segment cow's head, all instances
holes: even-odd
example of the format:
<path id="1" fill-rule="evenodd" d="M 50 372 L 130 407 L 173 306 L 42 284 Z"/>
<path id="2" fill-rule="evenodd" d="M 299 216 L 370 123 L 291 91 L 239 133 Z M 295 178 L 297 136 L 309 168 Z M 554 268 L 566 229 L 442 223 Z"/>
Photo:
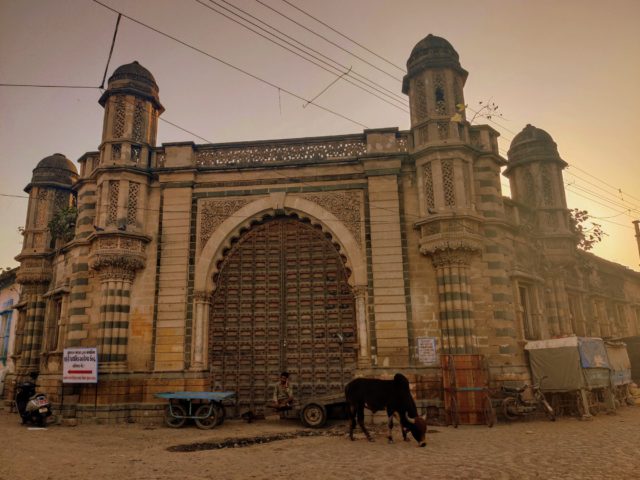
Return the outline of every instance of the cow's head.
<path id="1" fill-rule="evenodd" d="M 407 426 L 409 430 L 414 438 L 418 443 L 420 447 L 426 447 L 426 438 L 427 424 L 425 418 L 418 416 L 414 418 L 410 418 L 408 414 L 405 411 L 405 418 L 408 424 Z"/>

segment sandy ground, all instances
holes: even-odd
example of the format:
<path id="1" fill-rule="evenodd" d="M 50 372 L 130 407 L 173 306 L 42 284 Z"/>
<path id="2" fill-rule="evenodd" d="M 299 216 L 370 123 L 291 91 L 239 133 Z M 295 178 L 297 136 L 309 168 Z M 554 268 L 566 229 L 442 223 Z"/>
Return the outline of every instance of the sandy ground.
<path id="1" fill-rule="evenodd" d="M 303 427 L 294 421 L 272 419 L 249 424 L 239 421 L 228 421 L 214 430 L 206 431 L 190 426 L 179 429 L 136 424 L 116 425 L 82 425 L 74 427 L 52 425 L 44 430 L 31 430 L 19 424 L 17 413 L 0 412 L 0 480 L 143 479 L 334 479 L 338 480 L 384 478 L 473 479 L 640 479 L 640 407 L 623 407 L 614 415 L 599 415 L 589 422 L 565 417 L 554 423 L 539 419 L 509 424 L 501 423 L 490 429 L 483 426 L 463 426 L 456 428 L 431 425 L 427 448 L 418 448 L 415 442 L 401 442 L 399 430 L 394 444 L 387 444 L 383 425 L 378 426 L 374 443 L 366 442 L 360 432 L 353 443 L 345 435 L 345 423 L 334 424 L 320 436 L 300 437 L 244 447 L 186 452 L 173 451 L 176 446 L 259 436 L 299 432 Z"/>

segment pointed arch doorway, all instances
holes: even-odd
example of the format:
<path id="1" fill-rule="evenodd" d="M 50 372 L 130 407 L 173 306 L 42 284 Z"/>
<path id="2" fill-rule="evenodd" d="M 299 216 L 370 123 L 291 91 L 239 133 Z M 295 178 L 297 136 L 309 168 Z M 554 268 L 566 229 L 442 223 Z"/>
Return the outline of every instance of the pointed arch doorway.
<path id="1" fill-rule="evenodd" d="M 356 368 L 357 354 L 355 299 L 348 281 L 349 273 L 337 248 L 322 230 L 294 216 L 270 217 L 254 226 L 237 240 L 224 257 L 218 274 L 210 312 L 209 333 L 209 353 L 212 389 L 237 391 L 240 412 L 250 409 L 260 411 L 271 398 L 273 384 L 282 370 L 290 371 L 298 398 L 342 392 Z"/>

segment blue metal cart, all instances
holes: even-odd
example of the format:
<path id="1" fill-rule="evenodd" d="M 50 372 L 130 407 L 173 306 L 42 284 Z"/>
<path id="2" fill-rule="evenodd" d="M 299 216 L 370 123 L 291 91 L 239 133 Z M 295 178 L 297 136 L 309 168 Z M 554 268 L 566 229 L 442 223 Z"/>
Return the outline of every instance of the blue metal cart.
<path id="1" fill-rule="evenodd" d="M 183 426 L 188 419 L 193 419 L 197 427 L 204 429 L 211 429 L 223 422 L 226 415 L 225 406 L 223 402 L 228 402 L 235 397 L 235 392 L 213 392 L 191 391 L 182 391 L 178 392 L 162 392 L 154 395 L 158 398 L 168 399 L 169 403 L 165 411 L 165 421 L 166 425 L 172 428 L 178 428 Z"/>

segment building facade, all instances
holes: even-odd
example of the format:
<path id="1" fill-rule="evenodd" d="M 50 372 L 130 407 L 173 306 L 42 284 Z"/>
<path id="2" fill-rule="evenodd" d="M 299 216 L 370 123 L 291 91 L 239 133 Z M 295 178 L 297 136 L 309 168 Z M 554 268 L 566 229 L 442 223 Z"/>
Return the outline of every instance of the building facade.
<path id="1" fill-rule="evenodd" d="M 15 368 L 13 356 L 15 339 L 16 319 L 14 308 L 18 302 L 20 294 L 20 286 L 16 281 L 16 276 L 17 268 L 13 268 L 0 273 L 0 396 L 4 393 L 4 380 L 9 373 L 15 372 Z"/>
<path id="2" fill-rule="evenodd" d="M 281 369 L 291 371 L 300 396 L 339 392 L 354 375 L 386 376 L 402 370 L 410 379 L 420 402 L 438 403 L 441 370 L 435 353 L 483 354 L 488 361 L 492 383 L 530 378 L 523 347 L 526 341 L 566 335 L 617 337 L 640 335 L 640 273 L 580 251 L 565 200 L 562 171 L 565 166 L 549 133 L 528 124 L 513 140 L 506 160 L 498 153 L 497 132 L 487 125 L 470 125 L 462 109 L 467 73 L 450 43 L 431 34 L 417 44 L 409 57 L 402 90 L 410 100 L 411 130 L 393 128 L 369 130 L 354 135 L 220 144 L 156 143 L 157 118 L 164 111 L 153 75 L 136 62 L 116 68 L 100 101 L 105 113 L 100 149 L 79 158 L 80 171 L 60 153 L 40 161 L 26 190 L 30 196 L 18 277 L 22 286 L 16 344 L 17 376 L 40 371 L 40 384 L 74 416 L 94 416 L 94 412 L 118 420 L 157 415 L 158 402 L 153 393 L 170 390 L 237 390 L 240 408 L 260 410 L 270 395 L 270 386 Z M 98 347 L 100 383 L 62 387 L 61 378 L 63 348 Z M 511 199 L 501 193 L 501 170 L 511 184 Z"/>

